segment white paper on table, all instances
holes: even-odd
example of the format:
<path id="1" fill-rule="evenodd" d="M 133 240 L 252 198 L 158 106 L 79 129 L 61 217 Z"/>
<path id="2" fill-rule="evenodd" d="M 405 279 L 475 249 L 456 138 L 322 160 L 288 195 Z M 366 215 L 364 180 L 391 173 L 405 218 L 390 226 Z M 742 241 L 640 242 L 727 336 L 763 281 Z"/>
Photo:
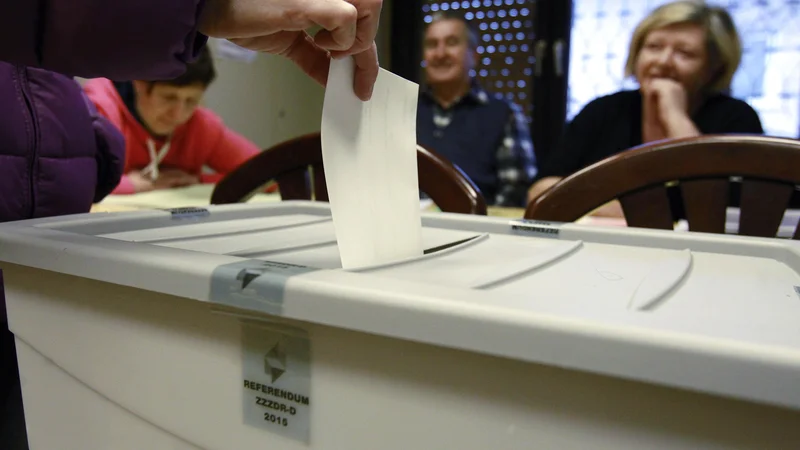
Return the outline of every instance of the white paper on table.
<path id="1" fill-rule="evenodd" d="M 421 224 L 417 168 L 416 133 L 416 117 L 418 85 L 381 69 L 376 82 L 371 100 L 363 102 L 353 93 L 354 65 L 352 57 L 339 60 L 332 60 L 325 94 L 321 130 L 322 154 L 330 206 L 343 268 L 350 269 L 380 264 L 422 255 Z"/>

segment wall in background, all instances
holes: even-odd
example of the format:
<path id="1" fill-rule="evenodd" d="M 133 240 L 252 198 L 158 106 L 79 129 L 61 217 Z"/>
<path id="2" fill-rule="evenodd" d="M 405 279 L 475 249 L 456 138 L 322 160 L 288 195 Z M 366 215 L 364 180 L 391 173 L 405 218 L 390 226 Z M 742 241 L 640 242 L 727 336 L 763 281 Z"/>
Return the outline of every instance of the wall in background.
<path id="1" fill-rule="evenodd" d="M 203 104 L 219 115 L 228 126 L 253 141 L 260 147 L 265 148 L 292 137 L 319 130 L 324 90 L 287 59 L 276 56 L 259 54 L 250 62 L 230 59 L 221 56 L 217 41 L 212 40 L 209 44 L 214 55 L 218 77 L 208 90 Z"/>
<path id="2" fill-rule="evenodd" d="M 251 63 L 226 58 L 218 51 L 217 42 L 212 39 L 210 43 L 219 77 L 207 92 L 204 104 L 220 116 L 227 125 L 264 148 L 294 137 L 319 130 L 324 96 L 324 89 L 314 82 L 293 64 L 284 58 L 270 55 L 257 55 Z M 390 26 L 391 0 L 385 0 L 377 43 L 381 66 L 388 69 L 390 60 Z"/>
<path id="3" fill-rule="evenodd" d="M 391 67 L 391 56 L 392 50 L 391 46 L 392 28 L 391 29 L 392 20 L 393 0 L 383 0 L 383 4 L 378 34 L 376 38 L 376 44 L 378 49 L 379 59 L 381 67 L 389 70 Z M 396 0 L 399 2 L 404 0 Z"/>

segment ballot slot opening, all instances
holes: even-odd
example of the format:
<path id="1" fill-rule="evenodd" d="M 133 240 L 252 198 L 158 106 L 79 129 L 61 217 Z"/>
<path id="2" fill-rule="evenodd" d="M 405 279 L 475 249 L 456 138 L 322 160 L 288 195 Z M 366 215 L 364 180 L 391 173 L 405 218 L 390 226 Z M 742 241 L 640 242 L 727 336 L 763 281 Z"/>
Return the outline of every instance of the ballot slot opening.
<path id="1" fill-rule="evenodd" d="M 373 272 L 409 264 L 413 264 L 433 258 L 437 258 L 447 254 L 461 250 L 488 238 L 488 234 L 482 234 L 442 244 L 423 250 L 423 254 L 419 256 L 386 263 L 382 264 L 350 269 L 347 269 L 348 272 L 362 273 Z"/>
<path id="2" fill-rule="evenodd" d="M 431 255 L 457 246 L 471 241 L 477 238 L 481 237 L 481 235 L 477 235 L 472 237 L 464 239 L 457 240 L 453 242 L 429 248 L 423 250 L 423 255 Z"/>
<path id="3" fill-rule="evenodd" d="M 262 258 L 279 253 L 283 253 L 295 251 L 312 250 L 318 248 L 333 246 L 338 245 L 335 239 L 325 239 L 321 237 L 318 240 L 288 248 L 265 249 L 260 246 L 238 251 L 226 253 L 233 256 L 256 258 Z M 442 254 L 449 250 L 460 246 L 482 237 L 482 235 L 476 235 L 470 237 L 461 239 L 427 248 L 423 250 L 423 256 L 437 256 Z M 413 262 L 420 258 L 411 258 L 403 262 Z M 398 261 L 385 264 L 388 266 L 402 263 Z M 370 266 L 363 269 L 365 270 L 383 266 Z M 358 271 L 361 269 L 354 269 L 353 271 Z"/>
<path id="4" fill-rule="evenodd" d="M 428 253 L 419 257 L 382 265 L 363 268 L 353 271 L 363 273 L 367 273 L 405 280 L 472 289 L 491 289 L 502 284 L 505 280 L 522 278 L 535 272 L 578 251 L 583 245 L 582 241 L 562 241 L 490 234 L 486 233 L 467 239 L 463 239 L 429 249 Z"/>
<path id="5" fill-rule="evenodd" d="M 262 244 L 254 247 L 253 243 L 244 243 L 239 240 L 225 244 L 230 248 L 226 253 L 232 256 L 279 261 L 331 270 L 342 270 L 341 253 L 336 239 L 333 223 L 324 223 L 305 229 L 314 233 L 293 233 L 289 230 L 270 235 L 262 240 Z M 418 254 L 413 257 L 391 261 L 386 264 L 396 264 L 400 262 L 422 258 L 438 257 L 442 254 L 472 243 L 480 234 L 471 231 L 451 230 L 444 230 L 436 228 L 422 228 L 422 248 Z M 345 270 L 356 272 L 373 269 L 379 265 L 369 265 Z"/>

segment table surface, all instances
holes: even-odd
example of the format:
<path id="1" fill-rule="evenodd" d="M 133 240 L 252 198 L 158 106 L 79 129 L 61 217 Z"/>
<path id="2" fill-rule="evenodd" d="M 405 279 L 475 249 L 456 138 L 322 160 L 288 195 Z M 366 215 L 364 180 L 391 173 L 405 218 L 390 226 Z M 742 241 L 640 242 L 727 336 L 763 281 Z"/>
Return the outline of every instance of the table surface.
<path id="1" fill-rule="evenodd" d="M 91 212 L 106 212 L 127 211 L 151 209 L 159 209 L 194 206 L 205 206 L 210 204 L 211 194 L 214 188 L 214 184 L 199 184 L 186 187 L 159 190 L 127 195 L 110 195 L 92 207 Z M 280 201 L 282 197 L 277 193 L 260 193 L 253 196 L 249 202 L 271 202 Z"/>
<path id="2" fill-rule="evenodd" d="M 187 187 L 153 191 L 129 195 L 109 195 L 100 203 L 93 205 L 91 212 L 112 212 L 199 206 L 205 206 L 210 204 L 211 194 L 214 188 L 214 184 L 200 184 Z M 580 224 L 601 226 L 626 227 L 626 222 L 624 218 L 613 218 L 593 216 L 585 216 L 575 222 Z M 513 219 L 524 217 L 525 208 L 488 206 L 487 211 L 489 216 Z M 788 210 L 778 235 L 782 237 L 790 237 L 796 225 L 800 219 L 800 210 Z M 281 200 L 280 193 L 257 193 L 248 202 L 276 202 Z M 729 207 L 728 216 L 728 226 L 738 228 L 738 209 Z M 430 212 L 439 211 L 430 200 L 420 200 L 420 206 L 423 211 Z M 688 231 L 688 225 L 684 219 L 675 226 L 677 231 Z M 733 230 L 728 232 L 737 232 Z"/>
<path id="3" fill-rule="evenodd" d="M 159 209 L 209 205 L 214 185 L 210 184 L 200 184 L 187 187 L 152 191 L 128 195 L 109 195 L 101 202 L 93 205 L 91 212 L 110 212 L 129 211 L 149 209 Z M 489 206 L 488 215 L 497 217 L 520 218 L 524 215 L 525 208 L 501 207 Z M 274 202 L 282 200 L 279 193 L 259 193 L 252 197 L 248 202 Z M 426 211 L 436 211 L 435 205 L 429 202 L 421 202 L 421 208 Z"/>
<path id="4" fill-rule="evenodd" d="M 199 184 L 186 187 L 152 191 L 128 195 L 109 195 L 101 202 L 93 205 L 91 212 L 114 212 L 198 206 L 205 206 L 210 204 L 211 194 L 214 188 L 214 184 Z M 524 217 L 525 208 L 489 206 L 487 212 L 489 216 L 513 219 Z M 622 227 L 627 226 L 624 219 L 587 216 L 576 221 L 577 223 L 593 225 Z M 257 193 L 247 202 L 276 202 L 281 200 L 280 193 Z M 422 200 L 421 205 L 422 211 L 439 211 L 431 202 Z"/>

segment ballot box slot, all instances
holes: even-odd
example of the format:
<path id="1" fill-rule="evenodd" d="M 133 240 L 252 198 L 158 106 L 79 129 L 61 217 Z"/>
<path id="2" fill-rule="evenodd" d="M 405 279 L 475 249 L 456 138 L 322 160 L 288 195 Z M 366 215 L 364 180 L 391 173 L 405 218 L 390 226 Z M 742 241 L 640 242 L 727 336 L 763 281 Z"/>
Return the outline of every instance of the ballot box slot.
<path id="1" fill-rule="evenodd" d="M 423 255 L 419 257 L 405 259 L 384 264 L 347 270 L 350 272 L 358 272 L 365 273 L 404 265 L 417 263 L 421 261 L 429 260 L 433 258 L 438 258 L 464 249 L 487 239 L 489 234 L 482 234 L 435 246 L 427 249 L 423 251 Z"/>
<path id="2" fill-rule="evenodd" d="M 462 239 L 449 243 L 425 249 L 424 248 L 423 255 L 429 255 L 437 253 L 441 254 L 443 251 L 460 245 L 471 241 L 481 236 L 473 236 L 473 237 Z"/>
<path id="3" fill-rule="evenodd" d="M 443 245 L 439 251 L 429 253 L 420 257 L 383 265 L 359 269 L 359 272 L 420 282 L 426 282 L 471 289 L 490 289 L 503 284 L 509 280 L 523 278 L 554 263 L 569 257 L 580 250 L 583 245 L 583 241 L 563 241 L 548 239 L 533 239 L 491 234 L 484 234 Z"/>
<path id="4" fill-rule="evenodd" d="M 318 248 L 338 245 L 335 239 L 321 240 L 323 241 L 309 243 L 285 248 L 261 249 L 257 247 L 243 250 L 225 253 L 226 255 L 259 259 L 281 253 L 310 250 Z M 447 250 L 467 243 L 481 237 L 477 235 L 455 241 L 437 245 L 424 249 L 423 255 L 440 255 Z M 403 262 L 409 262 L 417 260 L 419 258 L 412 258 Z M 390 263 L 389 265 L 401 263 Z M 374 266 L 369 268 L 375 268 Z"/>
<path id="5" fill-rule="evenodd" d="M 265 259 L 332 270 L 342 270 L 338 245 L 335 245 L 335 233 L 331 223 L 325 232 L 319 232 L 314 236 L 296 234 L 292 236 L 290 232 L 286 231 L 262 238 L 263 247 L 240 246 L 236 249 L 230 249 L 227 253 L 236 256 L 243 256 L 242 253 L 247 253 L 248 258 Z M 412 262 L 433 257 L 439 257 L 450 252 L 456 251 L 481 239 L 482 235 L 458 230 L 446 230 L 431 228 L 422 228 L 423 253 L 419 256 L 387 263 L 379 267 L 390 266 Z M 379 266 L 366 266 L 368 267 L 348 269 L 353 272 L 363 272 L 375 269 Z M 231 254 L 235 250 L 237 254 Z M 206 241 L 205 245 L 211 244 Z"/>

